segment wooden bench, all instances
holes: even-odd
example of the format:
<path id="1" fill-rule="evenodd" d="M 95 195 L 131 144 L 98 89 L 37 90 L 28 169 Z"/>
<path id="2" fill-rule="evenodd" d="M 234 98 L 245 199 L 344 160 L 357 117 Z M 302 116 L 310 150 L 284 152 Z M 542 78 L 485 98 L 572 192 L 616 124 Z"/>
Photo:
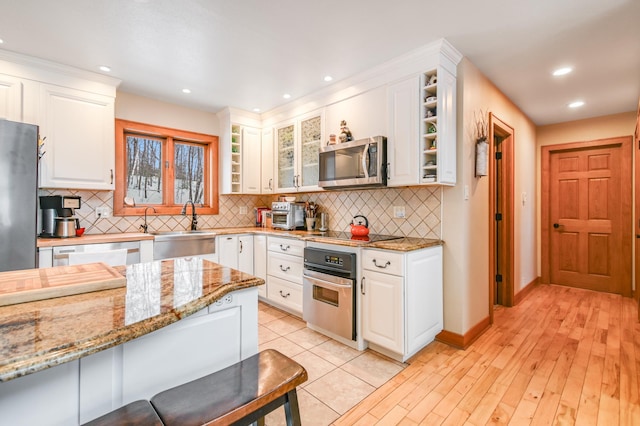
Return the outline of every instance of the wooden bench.
<path id="1" fill-rule="evenodd" d="M 139 400 L 126 405 L 118 409 L 106 414 L 87 423 L 83 426 L 93 426 L 134 425 L 157 426 L 164 425 L 148 400 Z"/>
<path id="2" fill-rule="evenodd" d="M 284 406 L 287 425 L 292 426 L 301 424 L 297 398 L 296 387 L 307 380 L 307 372 L 302 366 L 275 350 L 268 349 L 227 368 L 157 394 L 149 401 L 137 401 L 109 413 L 87 424 L 93 426 L 112 424 L 124 425 L 129 424 L 180 426 L 225 425 L 245 425 L 255 422 L 264 425 L 264 416 L 280 406 Z"/>

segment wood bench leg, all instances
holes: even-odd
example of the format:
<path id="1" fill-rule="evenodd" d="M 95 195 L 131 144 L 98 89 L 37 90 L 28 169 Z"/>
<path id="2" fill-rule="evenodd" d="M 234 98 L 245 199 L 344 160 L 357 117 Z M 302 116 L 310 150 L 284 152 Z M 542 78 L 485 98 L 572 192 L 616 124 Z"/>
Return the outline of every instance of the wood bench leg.
<path id="1" fill-rule="evenodd" d="M 286 401 L 284 405 L 285 412 L 286 418 L 287 426 L 301 426 L 301 422 L 299 409 L 296 388 L 288 392 L 286 396 Z"/>

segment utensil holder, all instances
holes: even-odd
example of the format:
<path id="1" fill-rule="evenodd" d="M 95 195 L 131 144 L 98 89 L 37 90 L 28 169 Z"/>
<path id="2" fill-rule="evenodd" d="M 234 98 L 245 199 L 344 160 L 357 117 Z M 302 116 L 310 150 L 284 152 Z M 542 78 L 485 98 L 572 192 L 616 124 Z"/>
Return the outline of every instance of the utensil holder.
<path id="1" fill-rule="evenodd" d="M 314 228 L 316 219 L 314 218 L 305 218 L 306 223 L 306 227 L 307 231 L 312 231 Z"/>

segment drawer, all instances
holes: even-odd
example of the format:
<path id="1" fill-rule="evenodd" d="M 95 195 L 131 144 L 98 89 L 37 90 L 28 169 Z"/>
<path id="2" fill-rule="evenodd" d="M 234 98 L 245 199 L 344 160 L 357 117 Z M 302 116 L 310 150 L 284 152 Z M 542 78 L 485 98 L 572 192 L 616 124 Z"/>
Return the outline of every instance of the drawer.
<path id="1" fill-rule="evenodd" d="M 403 276 L 404 272 L 404 255 L 400 253 L 367 249 L 363 250 L 362 266 L 364 269 L 394 275 Z"/>
<path id="2" fill-rule="evenodd" d="M 268 236 L 268 250 L 272 252 L 284 253 L 290 255 L 302 257 L 304 253 L 305 242 L 300 240 L 278 237 L 274 237 Z"/>
<path id="3" fill-rule="evenodd" d="M 278 304 L 291 310 L 302 314 L 302 303 L 303 298 L 302 285 L 295 284 L 285 280 L 275 277 L 269 277 L 268 281 L 267 298 L 275 304 Z"/>
<path id="4" fill-rule="evenodd" d="M 268 275 L 278 277 L 302 285 L 303 267 L 303 262 L 302 258 L 295 256 L 273 252 L 268 252 L 267 271 Z"/>

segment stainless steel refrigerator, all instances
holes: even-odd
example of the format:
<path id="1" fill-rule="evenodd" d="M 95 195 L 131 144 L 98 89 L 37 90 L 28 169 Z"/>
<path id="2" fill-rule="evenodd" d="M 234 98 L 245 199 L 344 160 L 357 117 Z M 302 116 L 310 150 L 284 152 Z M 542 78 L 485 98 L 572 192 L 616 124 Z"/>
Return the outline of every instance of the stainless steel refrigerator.
<path id="1" fill-rule="evenodd" d="M 0 271 L 5 271 L 36 268 L 37 248 L 36 241 L 37 237 L 38 195 L 38 126 L 0 119 Z"/>

